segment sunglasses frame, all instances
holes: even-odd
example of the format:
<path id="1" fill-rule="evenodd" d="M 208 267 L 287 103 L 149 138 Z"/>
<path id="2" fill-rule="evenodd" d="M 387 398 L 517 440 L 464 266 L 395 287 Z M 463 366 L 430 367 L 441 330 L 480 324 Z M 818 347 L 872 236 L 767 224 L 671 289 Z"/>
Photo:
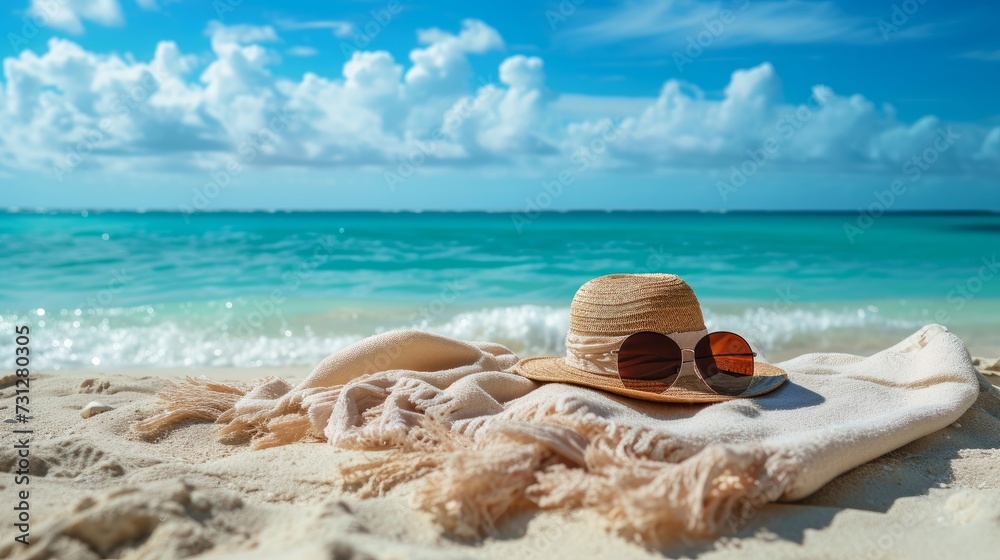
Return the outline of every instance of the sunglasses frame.
<path id="1" fill-rule="evenodd" d="M 691 362 L 695 373 L 709 390 L 718 395 L 724 395 L 714 389 L 705 378 L 697 364 L 694 348 L 684 348 L 672 335 L 653 331 L 641 331 L 628 335 L 621 343 L 618 349 L 612 350 L 611 354 L 616 355 L 616 372 L 619 378 L 623 382 L 619 368 L 620 349 L 631 337 L 641 334 L 654 334 L 668 338 L 680 349 L 681 360 L 674 379 L 666 389 L 668 390 L 674 386 L 680 378 L 684 363 Z M 713 334 L 727 334 L 736 336 L 744 342 L 751 350 L 750 355 L 755 359 L 759 354 L 752 350 L 748 341 L 739 334 L 728 331 L 716 331 L 707 333 L 698 339 L 694 346 L 698 345 L 703 340 Z M 713 356 L 730 356 L 743 354 L 713 354 Z M 755 367 L 750 376 L 754 378 Z M 752 363 L 757 363 L 754 359 Z"/>

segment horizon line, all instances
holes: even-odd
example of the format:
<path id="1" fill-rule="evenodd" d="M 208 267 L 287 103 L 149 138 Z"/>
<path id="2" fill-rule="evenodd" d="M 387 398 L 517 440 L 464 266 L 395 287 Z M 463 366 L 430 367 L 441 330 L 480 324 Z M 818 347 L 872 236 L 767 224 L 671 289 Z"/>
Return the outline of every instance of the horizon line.
<path id="1" fill-rule="evenodd" d="M 37 207 L 32 209 L 16 207 L 0 208 L 0 214 L 53 215 L 64 215 L 88 213 L 105 214 L 172 214 L 195 215 L 232 214 L 287 214 L 300 213 L 323 214 L 371 213 L 392 214 L 452 213 L 489 214 L 526 214 L 524 209 L 350 209 L 266 209 L 262 208 L 242 209 L 201 210 L 190 212 L 176 209 L 114 208 L 53 208 Z M 681 214 L 853 214 L 863 213 L 864 209 L 663 209 L 589 209 L 584 208 L 564 210 L 534 210 L 530 214 L 617 213 Z M 907 209 L 893 210 L 887 209 L 882 213 L 897 215 L 988 215 L 1000 213 L 1000 209 Z"/>

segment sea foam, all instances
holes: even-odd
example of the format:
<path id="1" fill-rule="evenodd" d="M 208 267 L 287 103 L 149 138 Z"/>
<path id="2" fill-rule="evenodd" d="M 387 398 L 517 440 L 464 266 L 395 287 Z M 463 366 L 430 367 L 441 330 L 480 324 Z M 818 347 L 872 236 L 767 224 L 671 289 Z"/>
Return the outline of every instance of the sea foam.
<path id="1" fill-rule="evenodd" d="M 304 319 L 286 316 L 281 325 L 264 327 L 250 336 L 238 336 L 219 327 L 219 322 L 206 317 L 200 326 L 196 318 L 164 316 L 141 322 L 115 320 L 115 312 L 99 319 L 50 317 L 44 327 L 34 326 L 35 364 L 42 369 L 89 367 L 230 367 L 309 366 L 369 335 L 401 328 L 417 328 L 464 340 L 497 342 L 524 356 L 564 354 L 569 308 L 533 305 L 519 305 L 465 310 L 413 323 L 409 317 L 387 318 L 380 314 L 378 324 L 366 319 L 334 321 L 317 327 L 302 323 Z M 921 326 L 920 322 L 888 318 L 862 309 L 796 309 L 780 312 L 755 307 L 723 312 L 708 308 L 704 313 L 708 330 L 730 330 L 744 335 L 761 354 L 797 348 L 828 346 L 830 340 L 844 341 L 846 351 L 863 338 L 902 334 Z M 0 320 L 0 329 L 9 332 L 18 321 L 9 316 Z M 4 357 L 5 366 L 13 366 L 10 354 Z"/>

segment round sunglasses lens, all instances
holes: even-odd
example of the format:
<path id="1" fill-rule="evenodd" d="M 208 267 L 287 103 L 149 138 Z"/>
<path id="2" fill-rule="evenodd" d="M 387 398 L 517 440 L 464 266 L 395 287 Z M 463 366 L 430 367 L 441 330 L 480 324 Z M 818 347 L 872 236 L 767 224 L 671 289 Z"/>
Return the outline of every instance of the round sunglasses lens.
<path id="1" fill-rule="evenodd" d="M 744 392 L 752 383 L 754 367 L 754 356 L 749 344 L 737 334 L 726 332 L 714 332 L 703 337 L 695 347 L 695 363 L 703 378 L 710 388 L 719 394 L 729 396 L 737 396 Z"/>
<path id="2" fill-rule="evenodd" d="M 642 332 L 631 335 L 623 342 L 618 354 L 618 373 L 625 387 L 636 390 L 659 393 L 671 386 L 678 376 L 682 362 L 681 351 L 678 345 L 665 335 L 649 332 Z"/>

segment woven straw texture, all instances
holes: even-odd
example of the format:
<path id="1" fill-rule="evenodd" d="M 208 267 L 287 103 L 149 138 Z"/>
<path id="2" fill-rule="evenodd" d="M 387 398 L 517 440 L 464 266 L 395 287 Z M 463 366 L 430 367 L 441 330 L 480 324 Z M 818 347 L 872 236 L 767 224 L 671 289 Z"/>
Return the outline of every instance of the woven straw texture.
<path id="1" fill-rule="evenodd" d="M 568 338 L 582 337 L 615 338 L 645 331 L 667 334 L 686 333 L 705 330 L 704 320 L 698 300 L 690 286 L 675 274 L 616 274 L 596 278 L 584 284 L 577 292 L 571 305 Z M 534 381 L 571 383 L 595 388 L 631 397 L 662 402 L 685 403 L 706 403 L 758 396 L 773 390 L 782 384 L 787 377 L 784 371 L 770 364 L 755 361 L 753 384 L 737 398 L 715 394 L 691 369 L 686 370 L 671 387 L 651 382 L 650 390 L 637 390 L 625 387 L 617 375 L 600 374 L 578 368 L 567 363 L 565 357 L 536 357 L 522 360 L 511 370 Z"/>
<path id="2" fill-rule="evenodd" d="M 668 274 L 615 274 L 596 278 L 584 284 L 577 292 L 571 304 L 569 329 L 572 334 L 592 336 L 624 336 L 643 331 L 659 332 L 665 334 L 705 329 L 703 317 L 698 301 L 692 289 L 679 276 Z"/>

